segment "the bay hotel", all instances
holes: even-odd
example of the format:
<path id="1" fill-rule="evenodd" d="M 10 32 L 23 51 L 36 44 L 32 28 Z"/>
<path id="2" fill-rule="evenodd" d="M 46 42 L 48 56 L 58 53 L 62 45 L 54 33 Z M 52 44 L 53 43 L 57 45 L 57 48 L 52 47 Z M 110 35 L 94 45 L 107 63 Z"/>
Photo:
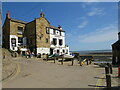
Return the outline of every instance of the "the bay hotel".
<path id="1" fill-rule="evenodd" d="M 25 22 L 20 20 L 14 19 L 10 17 L 10 12 L 8 11 L 6 15 L 6 17 L 5 21 L 3 25 L 3 47 L 9 49 L 13 51 L 17 51 L 19 49 L 24 55 L 25 51 L 29 50 L 37 55 L 38 54 L 54 54 L 56 53 L 60 55 L 63 54 L 69 54 L 69 49 L 68 45 L 65 44 L 65 31 L 61 29 L 63 28 L 61 26 L 55 27 L 56 26 L 51 26 L 49 21 L 44 17 L 44 13 L 42 12 L 40 13 L 40 17 L 33 20 L 34 21 L 29 22 Z"/>

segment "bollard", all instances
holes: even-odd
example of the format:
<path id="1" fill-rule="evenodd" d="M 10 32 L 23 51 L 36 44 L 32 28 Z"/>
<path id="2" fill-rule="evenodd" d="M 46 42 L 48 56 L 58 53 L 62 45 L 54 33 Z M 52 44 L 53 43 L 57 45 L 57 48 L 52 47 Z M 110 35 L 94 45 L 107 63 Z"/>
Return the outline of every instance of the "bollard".
<path id="1" fill-rule="evenodd" d="M 118 68 L 118 77 L 120 77 L 120 65 Z"/>
<path id="2" fill-rule="evenodd" d="M 17 54 L 15 52 L 15 57 L 17 57 Z"/>
<path id="3" fill-rule="evenodd" d="M 80 66 L 82 66 L 81 61 L 81 59 L 79 55 L 78 59 Z"/>
<path id="4" fill-rule="evenodd" d="M 82 64 L 81 59 L 79 63 L 80 63 L 80 66 L 82 66 Z"/>
<path id="5" fill-rule="evenodd" d="M 109 63 L 105 64 L 109 67 L 110 64 Z"/>
<path id="6" fill-rule="evenodd" d="M 109 69 L 109 73 L 112 74 L 112 64 L 108 63 L 107 64 L 107 65 Z"/>
<path id="7" fill-rule="evenodd" d="M 108 74 L 106 74 L 106 82 L 107 88 L 111 88 L 111 76 Z"/>
<path id="8" fill-rule="evenodd" d="M 48 61 L 48 54 L 46 54 L 46 61 Z"/>
<path id="9" fill-rule="evenodd" d="M 107 65 L 105 68 L 105 74 L 109 74 L 109 67 Z"/>
<path id="10" fill-rule="evenodd" d="M 72 59 L 72 67 L 74 63 L 74 59 Z"/>
<path id="11" fill-rule="evenodd" d="M 62 58 L 61 65 L 63 65 L 63 55 Z"/>
<path id="12" fill-rule="evenodd" d="M 87 63 L 88 66 L 88 59 L 86 59 Z"/>
<path id="13" fill-rule="evenodd" d="M 56 57 L 54 58 L 54 62 L 55 64 Z"/>
<path id="14" fill-rule="evenodd" d="M 91 57 L 89 60 L 89 64 L 93 63 L 91 61 Z"/>
<path id="15" fill-rule="evenodd" d="M 112 64 L 110 64 L 110 74 L 112 74 L 113 73 L 112 68 Z"/>

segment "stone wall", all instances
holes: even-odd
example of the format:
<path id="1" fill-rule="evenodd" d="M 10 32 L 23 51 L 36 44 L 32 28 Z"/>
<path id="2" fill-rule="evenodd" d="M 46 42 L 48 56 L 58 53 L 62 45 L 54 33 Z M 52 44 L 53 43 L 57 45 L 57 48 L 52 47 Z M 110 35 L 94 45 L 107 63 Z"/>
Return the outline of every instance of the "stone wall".
<path id="1" fill-rule="evenodd" d="M 27 24 L 26 25 L 25 35 L 27 38 L 27 47 L 30 48 L 35 48 L 36 46 L 36 34 L 35 36 L 36 32 L 35 34 L 36 26 L 35 27 L 36 23 L 35 20 L 31 22 L 30 22 Z"/>
<path id="2" fill-rule="evenodd" d="M 46 33 L 46 27 L 49 27 L 49 23 L 48 22 L 45 18 L 41 17 L 37 19 L 36 20 L 36 40 L 37 48 L 43 47 L 46 48 L 50 48 L 50 38 L 49 34 Z M 46 42 L 46 39 L 48 39 L 48 42 Z"/>
<path id="3" fill-rule="evenodd" d="M 12 56 L 11 58 L 10 51 L 9 53 L 6 49 L 2 49 L 2 54 L 4 55 L 4 51 L 5 53 L 5 57 L 6 58 L 2 59 L 2 80 L 5 80 L 12 76 L 12 75 L 16 73 L 17 67 L 16 62 L 15 64 L 12 60 Z M 2 57 L 3 57 L 3 56 L 2 56 Z"/>
<path id="4" fill-rule="evenodd" d="M 3 30 L 3 47 L 9 49 L 9 41 L 10 29 L 10 21 L 7 17 L 4 23 Z"/>
<path id="5" fill-rule="evenodd" d="M 10 21 L 10 35 L 16 35 L 18 37 L 23 37 L 23 35 L 19 35 L 17 34 L 18 30 L 18 26 L 21 27 L 23 27 L 23 33 L 25 29 L 25 24 L 20 23 L 16 22 Z"/>

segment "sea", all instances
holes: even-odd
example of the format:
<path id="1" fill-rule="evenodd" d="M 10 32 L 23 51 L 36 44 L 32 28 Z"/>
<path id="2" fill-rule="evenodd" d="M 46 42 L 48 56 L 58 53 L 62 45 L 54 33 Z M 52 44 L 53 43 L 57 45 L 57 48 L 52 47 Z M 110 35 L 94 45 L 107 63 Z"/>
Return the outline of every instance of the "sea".
<path id="1" fill-rule="evenodd" d="M 78 52 L 82 55 L 84 55 L 94 53 L 112 53 L 112 50 L 83 50 L 85 51 L 79 50 L 81 51 L 69 51 L 72 52 Z"/>
<path id="2" fill-rule="evenodd" d="M 103 54 L 101 53 L 107 54 L 111 54 L 112 55 L 112 50 L 86 50 L 82 51 L 70 51 L 74 53 L 75 52 L 79 52 L 81 56 L 82 55 L 90 55 L 94 53 L 95 54 Z M 112 56 L 106 56 L 106 55 L 101 56 L 97 55 L 99 56 L 93 56 L 94 61 L 97 63 L 112 63 Z"/>

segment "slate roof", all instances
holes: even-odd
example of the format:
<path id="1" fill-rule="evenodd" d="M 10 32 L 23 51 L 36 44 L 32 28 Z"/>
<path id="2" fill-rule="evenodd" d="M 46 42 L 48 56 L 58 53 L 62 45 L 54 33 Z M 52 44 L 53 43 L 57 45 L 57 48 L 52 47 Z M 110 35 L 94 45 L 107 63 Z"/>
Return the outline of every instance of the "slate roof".
<path id="1" fill-rule="evenodd" d="M 19 20 L 11 18 L 10 19 L 10 20 L 16 22 L 26 24 L 28 23 L 20 20 Z"/>
<path id="2" fill-rule="evenodd" d="M 112 46 L 120 46 L 120 40 L 116 41 L 113 45 L 112 43 Z"/>
<path id="3" fill-rule="evenodd" d="M 59 27 L 51 26 L 50 24 L 50 28 L 58 30 L 65 32 L 65 31 L 58 28 Z"/>

